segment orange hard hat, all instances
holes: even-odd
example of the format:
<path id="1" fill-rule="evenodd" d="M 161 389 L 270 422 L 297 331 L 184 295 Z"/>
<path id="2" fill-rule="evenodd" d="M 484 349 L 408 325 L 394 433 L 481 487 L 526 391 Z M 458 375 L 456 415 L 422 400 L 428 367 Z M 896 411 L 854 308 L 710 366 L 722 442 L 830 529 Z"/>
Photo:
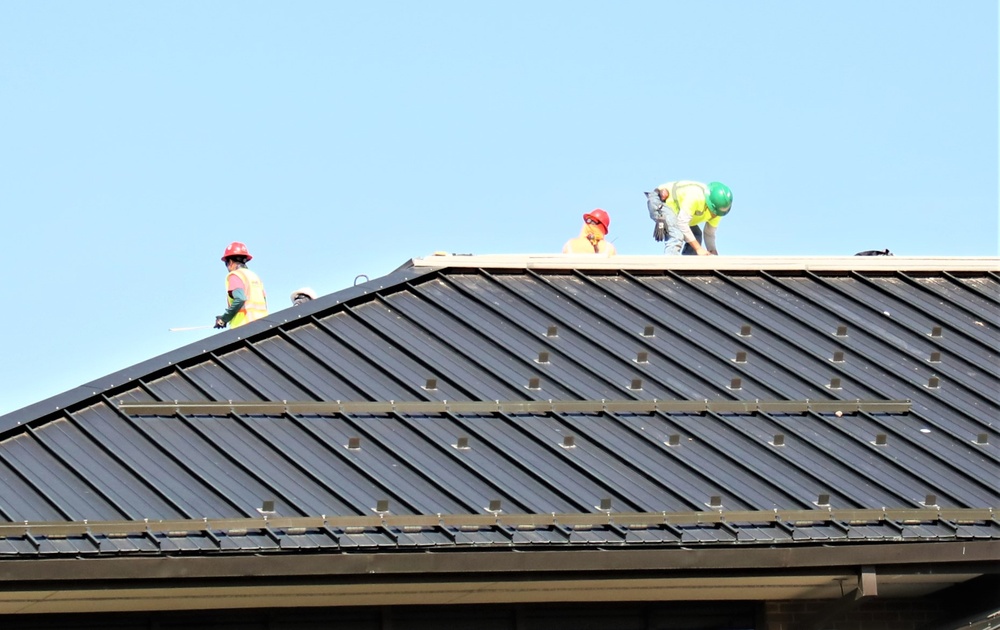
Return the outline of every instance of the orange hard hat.
<path id="1" fill-rule="evenodd" d="M 241 242 L 236 242 L 234 241 L 226 248 L 222 257 L 223 262 L 229 257 L 238 256 L 244 257 L 246 261 L 250 261 L 252 258 L 245 244 Z"/>
<path id="2" fill-rule="evenodd" d="M 583 215 L 584 220 L 591 219 L 600 225 L 605 235 L 608 233 L 610 225 L 610 219 L 608 214 L 602 209 L 598 208 Z"/>

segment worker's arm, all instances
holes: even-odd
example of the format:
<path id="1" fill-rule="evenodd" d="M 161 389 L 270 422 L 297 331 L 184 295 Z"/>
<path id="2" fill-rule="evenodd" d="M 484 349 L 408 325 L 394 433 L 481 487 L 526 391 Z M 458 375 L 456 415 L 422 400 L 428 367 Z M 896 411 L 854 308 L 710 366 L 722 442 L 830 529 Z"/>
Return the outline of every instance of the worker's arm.
<path id="1" fill-rule="evenodd" d="M 711 255 L 718 255 L 716 244 L 716 226 L 709 223 L 706 223 L 703 233 L 706 248 Z"/>
<path id="2" fill-rule="evenodd" d="M 677 216 L 678 226 L 682 233 L 684 239 L 692 249 L 694 249 L 698 255 L 709 255 L 710 251 L 701 245 L 695 237 L 690 227 L 690 222 L 692 218 L 692 211 L 688 202 L 682 201 L 680 204 L 680 211 Z"/>
<path id="3" fill-rule="evenodd" d="M 243 307 L 246 301 L 246 296 L 243 288 L 237 288 L 229 292 L 230 297 L 232 298 L 231 303 L 224 313 L 216 318 L 216 328 L 224 328 L 235 316 Z"/>

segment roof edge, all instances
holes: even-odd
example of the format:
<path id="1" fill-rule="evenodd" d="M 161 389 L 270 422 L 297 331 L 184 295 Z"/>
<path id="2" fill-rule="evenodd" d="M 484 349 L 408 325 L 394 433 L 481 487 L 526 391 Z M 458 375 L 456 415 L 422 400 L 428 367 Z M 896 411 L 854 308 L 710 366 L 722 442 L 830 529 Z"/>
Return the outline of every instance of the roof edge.
<path id="1" fill-rule="evenodd" d="M 226 329 L 208 338 L 196 341 L 96 379 L 37 402 L 9 412 L 0 416 L 0 434 L 24 423 L 43 419 L 92 398 L 96 398 L 108 391 L 128 384 L 134 380 L 173 366 L 239 343 L 249 337 L 264 334 L 273 329 L 292 324 L 319 312 L 329 310 L 387 288 L 433 272 L 432 268 L 402 267 L 383 276 L 317 298 L 299 306 L 289 306 L 236 329 Z"/>
<path id="2" fill-rule="evenodd" d="M 436 254 L 422 258 L 413 258 L 398 269 L 433 268 L 553 269 L 620 270 L 716 270 L 869 271 L 949 271 L 1000 272 L 1000 257 L 900 256 L 674 256 L 656 255 L 623 255 L 609 256 L 585 254 Z"/>

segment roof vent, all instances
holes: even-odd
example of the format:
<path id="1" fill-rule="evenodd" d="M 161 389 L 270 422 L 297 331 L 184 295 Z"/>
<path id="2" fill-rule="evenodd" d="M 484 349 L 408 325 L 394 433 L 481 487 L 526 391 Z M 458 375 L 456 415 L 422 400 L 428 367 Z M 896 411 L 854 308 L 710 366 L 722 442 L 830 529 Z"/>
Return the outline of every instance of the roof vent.
<path id="1" fill-rule="evenodd" d="M 942 327 L 938 326 L 934 326 L 929 334 L 930 337 L 935 338 L 942 338 Z"/>
<path id="2" fill-rule="evenodd" d="M 630 390 L 637 391 L 642 390 L 643 386 L 642 379 L 638 378 L 632 378 L 629 388 Z"/>
<path id="3" fill-rule="evenodd" d="M 360 446 L 361 442 L 359 437 L 350 437 L 348 443 L 346 447 L 350 450 L 360 450 Z"/>
<path id="4" fill-rule="evenodd" d="M 844 363 L 844 351 L 835 351 L 832 356 L 831 361 L 835 363 Z"/>
<path id="5" fill-rule="evenodd" d="M 938 507 L 936 495 L 932 494 L 927 494 L 924 499 L 923 504 L 926 507 Z"/>
<path id="6" fill-rule="evenodd" d="M 680 442 L 680 434 L 672 434 L 668 437 L 668 441 L 666 443 L 668 446 L 673 447 L 679 446 Z"/>
<path id="7" fill-rule="evenodd" d="M 576 447 L 575 442 L 575 437 L 572 435 L 563 436 L 563 440 L 561 446 L 564 448 L 568 449 Z"/>
<path id="8" fill-rule="evenodd" d="M 379 515 L 383 515 L 389 512 L 389 499 L 378 499 L 373 511 L 379 514 Z"/>
<path id="9" fill-rule="evenodd" d="M 722 499 L 720 495 L 711 495 L 710 498 L 709 503 L 705 504 L 709 507 L 713 509 L 722 509 L 723 505 L 722 503 Z"/>
<path id="10" fill-rule="evenodd" d="M 457 440 L 453 447 L 459 450 L 469 450 L 469 444 L 468 437 L 462 436 L 457 438 Z"/>
<path id="11" fill-rule="evenodd" d="M 830 498 L 829 494 L 822 493 L 818 495 L 817 500 L 813 503 L 818 507 L 830 507 Z"/>
<path id="12" fill-rule="evenodd" d="M 842 389 L 841 383 L 841 379 L 833 376 L 827 386 L 829 389 L 833 389 L 837 390 Z"/>
<path id="13" fill-rule="evenodd" d="M 539 352 L 535 363 L 544 364 L 549 364 L 550 362 L 549 357 L 549 353 L 543 351 Z"/>
<path id="14" fill-rule="evenodd" d="M 732 378 L 728 389 L 733 390 L 741 390 L 742 386 L 741 379 L 739 378 Z"/>
<path id="15" fill-rule="evenodd" d="M 929 358 L 929 362 L 934 363 L 939 363 L 941 360 L 941 353 L 937 351 L 933 352 L 932 351 Z"/>
<path id="16" fill-rule="evenodd" d="M 874 441 L 872 443 L 877 446 L 883 446 L 887 445 L 887 434 L 877 434 Z"/>
<path id="17" fill-rule="evenodd" d="M 655 337 L 655 330 L 654 326 L 650 325 L 646 325 L 643 331 L 642 336 L 648 338 Z"/>
<path id="18" fill-rule="evenodd" d="M 552 325 L 547 328 L 546 336 L 552 338 L 558 338 L 558 326 Z"/>
<path id="19" fill-rule="evenodd" d="M 752 327 L 747 324 L 742 324 L 739 334 L 742 337 L 748 337 L 752 336 Z"/>
<path id="20" fill-rule="evenodd" d="M 848 330 L 846 325 L 839 325 L 836 330 L 836 336 L 841 337 L 848 337 Z"/>
<path id="21" fill-rule="evenodd" d="M 269 515 L 275 513 L 275 504 L 274 500 L 264 500 L 261 507 L 256 510 L 263 515 Z"/>
<path id="22" fill-rule="evenodd" d="M 785 435 L 778 433 L 773 436 L 771 443 L 773 446 L 780 447 L 785 445 Z"/>
<path id="23" fill-rule="evenodd" d="M 979 433 L 975 442 L 978 445 L 988 445 L 988 433 Z"/>
<path id="24" fill-rule="evenodd" d="M 537 377 L 531 377 L 526 387 L 530 390 L 540 390 L 540 379 Z"/>
<path id="25" fill-rule="evenodd" d="M 500 499 L 493 499 L 489 501 L 489 506 L 484 510 L 493 514 L 498 514 L 503 511 L 502 508 L 502 504 Z"/>
<path id="26" fill-rule="evenodd" d="M 742 364 L 747 362 L 747 352 L 743 351 L 738 351 L 735 357 L 734 362 Z"/>
<path id="27" fill-rule="evenodd" d="M 938 389 L 940 386 L 940 380 L 937 376 L 933 376 L 929 378 L 928 382 L 925 387 L 929 389 Z"/>
<path id="28" fill-rule="evenodd" d="M 612 502 L 611 498 L 602 498 L 600 501 L 600 505 L 595 507 L 600 510 L 606 513 L 612 511 Z"/>
<path id="29" fill-rule="evenodd" d="M 643 351 L 639 351 L 634 361 L 640 364 L 644 364 L 648 363 L 648 352 Z"/>
<path id="30" fill-rule="evenodd" d="M 437 390 L 437 380 L 432 378 L 426 380 L 426 382 L 423 388 L 428 391 L 433 391 Z"/>

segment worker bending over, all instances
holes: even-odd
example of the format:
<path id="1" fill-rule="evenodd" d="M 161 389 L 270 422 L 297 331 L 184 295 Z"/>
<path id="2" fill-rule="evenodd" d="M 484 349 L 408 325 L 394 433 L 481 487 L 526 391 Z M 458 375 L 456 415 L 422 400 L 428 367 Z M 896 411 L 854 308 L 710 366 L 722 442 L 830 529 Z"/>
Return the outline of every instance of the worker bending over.
<path id="1" fill-rule="evenodd" d="M 606 240 L 610 224 L 608 213 L 601 209 L 596 209 L 583 215 L 584 223 L 579 236 L 566 242 L 563 248 L 562 253 L 595 253 L 609 255 L 616 255 L 616 250 L 613 244 Z"/>
<path id="2" fill-rule="evenodd" d="M 666 241 L 664 254 L 704 255 L 717 255 L 716 231 L 722 217 L 730 211 L 732 203 L 732 192 L 727 186 L 719 182 L 703 183 L 691 181 L 678 181 L 662 184 L 652 191 L 645 193 L 650 216 L 656 223 L 654 230 L 654 239 L 659 242 Z M 704 235 L 699 225 L 705 223 Z"/>
<path id="3" fill-rule="evenodd" d="M 262 280 L 245 266 L 252 258 L 246 246 L 240 242 L 233 242 L 225 249 L 222 259 L 228 271 L 226 278 L 227 308 L 223 314 L 216 317 L 214 328 L 224 328 L 228 325 L 233 328 L 267 316 L 266 295 Z"/>

